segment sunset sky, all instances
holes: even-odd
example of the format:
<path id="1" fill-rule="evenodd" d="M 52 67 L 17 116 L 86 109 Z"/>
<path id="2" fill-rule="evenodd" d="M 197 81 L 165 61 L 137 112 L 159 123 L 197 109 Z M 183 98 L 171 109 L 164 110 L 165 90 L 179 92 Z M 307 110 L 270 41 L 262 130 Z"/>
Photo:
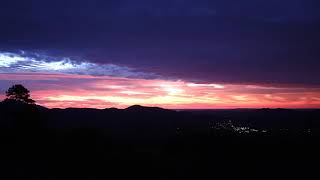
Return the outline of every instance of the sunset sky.
<path id="1" fill-rule="evenodd" d="M 0 29 L 0 99 L 4 98 L 5 92 L 11 85 L 20 83 L 30 89 L 32 97 L 38 104 L 48 107 L 66 108 L 71 107 L 108 108 L 112 107 L 123 108 L 136 104 L 176 109 L 246 108 L 320 108 L 320 6 L 317 0 L 156 0 L 74 0 L 66 1 L 28 0 L 22 1 L 12 0 L 0 4 L 0 21 L 2 25 Z"/>

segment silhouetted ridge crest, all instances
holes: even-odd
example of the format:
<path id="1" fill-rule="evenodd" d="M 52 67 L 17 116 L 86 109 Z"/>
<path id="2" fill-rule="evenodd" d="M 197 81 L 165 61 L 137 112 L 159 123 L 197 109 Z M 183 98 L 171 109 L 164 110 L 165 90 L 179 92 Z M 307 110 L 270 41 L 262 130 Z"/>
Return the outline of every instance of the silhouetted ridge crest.
<path id="1" fill-rule="evenodd" d="M 0 102 L 0 108 L 4 108 L 12 110 L 22 109 L 35 108 L 41 110 L 45 110 L 49 108 L 46 108 L 46 107 L 35 104 L 28 104 L 20 101 L 8 100 L 6 101 L 4 101 Z"/>
<path id="2" fill-rule="evenodd" d="M 171 112 L 172 110 L 165 109 L 157 107 L 149 107 L 138 105 L 135 105 L 131 106 L 125 109 L 126 111 L 130 111 L 133 112 L 131 111 L 142 112 Z"/>

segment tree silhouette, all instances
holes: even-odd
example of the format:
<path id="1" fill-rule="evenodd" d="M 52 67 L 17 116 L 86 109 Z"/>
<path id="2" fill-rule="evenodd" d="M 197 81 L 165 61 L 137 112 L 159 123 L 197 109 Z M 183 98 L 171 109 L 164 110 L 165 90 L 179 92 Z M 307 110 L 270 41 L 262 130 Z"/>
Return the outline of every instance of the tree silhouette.
<path id="1" fill-rule="evenodd" d="M 6 92 L 6 97 L 5 102 L 11 101 L 27 103 L 28 104 L 34 104 L 35 102 L 34 100 L 30 98 L 30 91 L 24 87 L 24 86 L 20 84 L 16 84 L 9 88 Z"/>

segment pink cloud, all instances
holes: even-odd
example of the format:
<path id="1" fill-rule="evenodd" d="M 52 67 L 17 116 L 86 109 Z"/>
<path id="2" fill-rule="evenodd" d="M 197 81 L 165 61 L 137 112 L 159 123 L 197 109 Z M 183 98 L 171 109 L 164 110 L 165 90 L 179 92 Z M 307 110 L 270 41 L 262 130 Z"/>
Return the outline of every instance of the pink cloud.
<path id="1" fill-rule="evenodd" d="M 182 81 L 174 81 L 155 79 L 151 80 L 122 78 L 103 76 L 74 75 L 56 74 L 43 74 L 29 73 L 27 74 L 0 74 L 0 82 L 21 83 L 25 84 L 31 91 L 33 98 L 41 105 L 52 108 L 57 107 L 61 108 L 72 107 L 105 108 L 113 107 L 124 108 L 131 105 L 138 104 L 148 106 L 158 106 L 166 108 L 180 109 L 219 108 L 261 108 L 265 107 L 276 108 L 320 108 L 320 89 L 316 87 L 286 86 L 278 86 L 253 84 L 199 84 Z M 8 87 L 0 87 L 4 89 Z"/>

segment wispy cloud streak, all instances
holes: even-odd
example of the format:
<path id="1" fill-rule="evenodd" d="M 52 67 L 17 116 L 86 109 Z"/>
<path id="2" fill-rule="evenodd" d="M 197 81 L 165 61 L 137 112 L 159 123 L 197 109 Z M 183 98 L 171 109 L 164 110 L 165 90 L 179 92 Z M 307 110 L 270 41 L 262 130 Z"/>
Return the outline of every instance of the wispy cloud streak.
<path id="1" fill-rule="evenodd" d="M 23 73 L 30 72 L 53 73 L 76 74 L 82 75 L 105 76 L 125 77 L 130 78 L 135 78 L 152 79 L 160 77 L 153 73 L 146 73 L 137 71 L 134 69 L 129 67 L 112 64 L 98 64 L 83 60 L 75 60 L 65 57 L 59 57 L 61 58 L 54 57 L 50 57 L 42 54 L 32 53 L 32 54 L 22 51 L 18 53 L 0 52 L 0 73 Z"/>

